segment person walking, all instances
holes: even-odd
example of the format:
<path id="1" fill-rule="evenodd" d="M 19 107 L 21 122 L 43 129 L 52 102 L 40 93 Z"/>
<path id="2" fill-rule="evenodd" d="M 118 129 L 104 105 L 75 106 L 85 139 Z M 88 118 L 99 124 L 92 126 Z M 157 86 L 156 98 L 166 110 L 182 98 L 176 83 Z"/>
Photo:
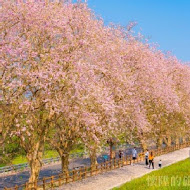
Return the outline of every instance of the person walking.
<path id="1" fill-rule="evenodd" d="M 137 151 L 135 146 L 133 150 L 132 148 L 132 155 L 133 163 L 132 161 L 131 165 L 134 165 L 135 161 L 137 158 Z"/>
<path id="2" fill-rule="evenodd" d="M 154 159 L 153 152 L 151 152 L 149 156 L 149 170 L 151 165 L 152 165 L 153 170 L 154 168 Z"/>
<path id="3" fill-rule="evenodd" d="M 122 159 L 123 155 L 123 153 L 120 149 L 119 151 L 119 159 Z"/>
<path id="4" fill-rule="evenodd" d="M 106 154 L 104 154 L 103 157 L 104 162 L 108 161 L 108 155 Z"/>
<path id="5" fill-rule="evenodd" d="M 149 152 L 147 148 L 145 155 L 145 163 L 147 167 L 149 164 Z"/>

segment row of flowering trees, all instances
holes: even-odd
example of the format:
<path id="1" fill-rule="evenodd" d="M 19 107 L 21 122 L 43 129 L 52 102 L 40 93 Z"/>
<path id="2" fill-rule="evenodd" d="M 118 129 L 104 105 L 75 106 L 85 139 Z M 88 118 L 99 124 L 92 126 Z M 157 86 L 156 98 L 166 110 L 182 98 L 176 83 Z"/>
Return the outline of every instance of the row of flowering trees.
<path id="1" fill-rule="evenodd" d="M 86 3 L 76 3 L 57 1 L 48 3 L 47 1 L 33 1 L 18 2 L 8 1 L 0 1 L 0 125 L 1 143 L 4 143 L 7 137 L 11 138 L 18 137 L 20 146 L 25 150 L 27 159 L 31 169 L 31 175 L 29 180 L 31 184 L 30 188 L 35 188 L 35 183 L 39 175 L 45 142 L 50 143 L 58 152 L 61 158 L 63 172 L 68 172 L 69 153 L 80 140 L 88 148 L 92 163 L 96 164 L 96 152 L 99 146 L 111 137 L 117 137 L 123 134 L 128 142 L 132 142 L 134 138 L 138 138 L 143 148 L 147 148 L 147 139 L 153 139 L 160 147 L 163 139 L 169 146 L 173 140 L 179 141 L 179 137 L 187 138 L 189 134 L 190 102 L 190 71 L 189 66 L 183 64 L 173 56 L 165 55 L 147 43 L 143 43 L 140 39 L 131 35 L 132 23 L 126 29 L 116 26 L 104 26 L 102 19 L 97 19 Z"/>

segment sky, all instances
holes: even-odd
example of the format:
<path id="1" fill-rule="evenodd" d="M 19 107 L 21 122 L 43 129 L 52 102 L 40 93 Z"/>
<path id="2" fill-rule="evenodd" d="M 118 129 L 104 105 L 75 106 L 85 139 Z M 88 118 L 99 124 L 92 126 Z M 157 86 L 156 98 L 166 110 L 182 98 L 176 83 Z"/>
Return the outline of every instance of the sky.
<path id="1" fill-rule="evenodd" d="M 150 43 L 159 43 L 159 48 L 163 51 L 169 51 L 173 54 L 179 59 L 183 61 L 190 61 L 190 0 L 88 0 L 87 2 L 89 6 L 95 13 L 97 15 L 102 17 L 106 25 L 110 23 L 115 23 L 126 27 L 129 22 L 133 21 L 137 22 L 137 26 L 135 28 L 135 32 L 140 32 L 147 38 L 148 38 Z"/>

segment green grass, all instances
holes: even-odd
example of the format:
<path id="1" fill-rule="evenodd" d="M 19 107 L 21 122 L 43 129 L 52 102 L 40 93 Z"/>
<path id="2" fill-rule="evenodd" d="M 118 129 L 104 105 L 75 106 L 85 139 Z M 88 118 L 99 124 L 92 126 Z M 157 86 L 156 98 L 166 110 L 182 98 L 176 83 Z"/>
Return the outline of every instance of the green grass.
<path id="1" fill-rule="evenodd" d="M 20 155 L 16 157 L 11 161 L 11 164 L 17 164 L 26 163 L 27 161 L 26 156 L 22 155 Z"/>
<path id="2" fill-rule="evenodd" d="M 11 164 L 17 164 L 26 163 L 27 161 L 26 156 L 22 155 L 20 155 L 16 157 L 11 161 Z M 43 159 L 55 157 L 59 156 L 57 152 L 58 151 L 52 150 L 48 150 L 46 151 L 45 152 L 43 158 Z"/>
<path id="3" fill-rule="evenodd" d="M 5 164 L 0 163 L 0 167 L 3 167 L 7 165 Z"/>
<path id="4" fill-rule="evenodd" d="M 80 153 L 84 152 L 84 149 L 82 147 L 78 147 L 80 148 L 75 149 L 70 152 L 70 154 L 76 153 Z"/>
<path id="5" fill-rule="evenodd" d="M 19 155 L 17 156 L 11 160 L 10 161 L 8 164 L 0 163 L 0 167 L 3 167 L 9 165 L 19 164 L 26 163 L 27 161 L 26 156 L 24 155 Z M 43 159 L 50 158 L 58 157 L 59 155 L 57 151 L 55 150 L 45 150 L 43 157 Z M 84 152 L 84 147 L 81 145 L 79 145 L 73 149 L 70 153 L 71 154 L 76 153 L 80 153 Z"/>
<path id="6" fill-rule="evenodd" d="M 47 150 L 44 152 L 43 159 L 49 158 L 56 157 L 60 156 L 59 155 L 58 152 L 54 150 Z"/>
<path id="7" fill-rule="evenodd" d="M 188 157 L 188 159 L 176 163 L 164 168 L 157 170 L 145 175 L 142 177 L 138 178 L 126 183 L 120 187 L 112 189 L 115 190 L 190 190 L 190 160 Z"/>
<path id="8" fill-rule="evenodd" d="M 9 164 L 1 164 L 0 167 L 2 167 L 6 165 L 19 164 L 26 163 L 27 161 L 26 156 L 24 155 L 18 155 L 20 156 L 16 156 L 14 159 L 13 158 Z M 60 155 L 56 152 L 58 151 L 52 150 L 47 150 L 44 152 L 43 159 L 57 157 Z M 71 151 L 71 155 L 73 153 L 80 153 L 84 151 L 84 149 L 80 147 Z"/>

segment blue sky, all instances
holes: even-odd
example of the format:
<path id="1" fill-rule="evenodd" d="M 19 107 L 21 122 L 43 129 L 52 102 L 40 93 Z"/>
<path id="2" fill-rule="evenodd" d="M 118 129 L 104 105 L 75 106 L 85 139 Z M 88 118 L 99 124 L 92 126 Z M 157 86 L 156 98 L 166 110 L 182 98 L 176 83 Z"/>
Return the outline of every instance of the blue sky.
<path id="1" fill-rule="evenodd" d="M 138 24 L 135 29 L 135 31 L 141 32 L 145 37 L 150 39 L 150 42 L 154 42 L 160 45 L 159 49 L 166 51 L 170 51 L 180 59 L 184 61 L 190 61 L 190 0 L 88 0 L 88 4 L 91 9 L 95 11 L 95 13 L 103 18 L 106 24 L 111 22 L 125 26 L 131 21 L 136 21 Z"/>

